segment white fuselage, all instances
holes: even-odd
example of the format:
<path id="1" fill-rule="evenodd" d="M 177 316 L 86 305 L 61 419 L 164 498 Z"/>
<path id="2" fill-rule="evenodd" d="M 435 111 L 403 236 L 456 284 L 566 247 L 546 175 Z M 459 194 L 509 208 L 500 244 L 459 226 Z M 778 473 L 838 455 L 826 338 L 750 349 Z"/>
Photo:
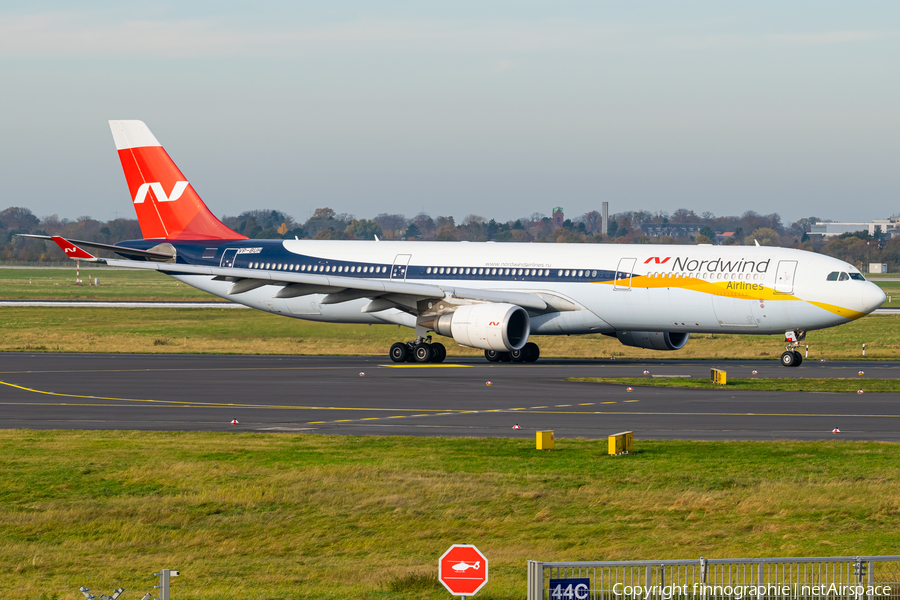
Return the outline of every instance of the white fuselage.
<path id="1" fill-rule="evenodd" d="M 842 261 L 807 251 L 771 247 L 578 244 L 359 241 L 251 240 L 234 243 L 234 249 L 255 246 L 254 252 L 234 255 L 235 267 L 274 271 L 311 270 L 310 259 L 315 259 L 317 273 L 381 278 L 434 285 L 535 293 L 552 300 L 564 309 L 531 315 L 532 335 L 599 333 L 633 330 L 650 331 L 767 334 L 828 328 L 864 316 L 882 304 L 884 296 L 880 288 L 864 280 L 857 269 Z M 174 277 L 202 290 L 265 311 L 308 320 L 350 323 L 390 323 L 415 327 L 416 316 L 394 308 L 374 313 L 361 312 L 370 301 L 364 298 L 335 304 L 321 304 L 323 293 L 285 299 L 273 297 L 279 288 L 270 284 L 245 293 L 229 295 L 230 283 L 207 276 L 179 274 Z"/>

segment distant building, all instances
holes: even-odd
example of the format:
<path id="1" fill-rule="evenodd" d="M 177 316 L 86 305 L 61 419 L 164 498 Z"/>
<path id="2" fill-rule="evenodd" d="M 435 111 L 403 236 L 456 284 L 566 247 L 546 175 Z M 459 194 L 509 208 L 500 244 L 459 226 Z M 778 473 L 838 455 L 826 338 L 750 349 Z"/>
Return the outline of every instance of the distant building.
<path id="1" fill-rule="evenodd" d="M 562 207 L 554 207 L 552 215 L 552 221 L 554 228 L 562 228 L 565 220 L 563 209 Z"/>
<path id="2" fill-rule="evenodd" d="M 865 231 L 874 236 L 878 233 L 886 234 L 891 237 L 900 236 L 900 217 L 892 217 L 889 219 L 881 219 L 868 222 L 823 222 L 812 225 L 809 234 L 811 236 L 820 236 L 826 238 L 834 237 L 846 233 L 851 233 L 861 231 Z"/>
<path id="3" fill-rule="evenodd" d="M 682 237 L 686 237 L 698 234 L 704 225 L 697 223 L 679 224 L 667 223 L 665 224 L 643 224 L 639 227 L 646 235 L 657 237 L 661 236 Z"/>
<path id="4" fill-rule="evenodd" d="M 869 268 L 868 272 L 871 274 L 888 273 L 888 268 L 887 263 L 869 263 Z"/>
<path id="5" fill-rule="evenodd" d="M 731 232 L 716 233 L 716 241 L 719 242 L 725 241 L 725 240 L 734 238 L 735 232 L 731 231 Z"/>

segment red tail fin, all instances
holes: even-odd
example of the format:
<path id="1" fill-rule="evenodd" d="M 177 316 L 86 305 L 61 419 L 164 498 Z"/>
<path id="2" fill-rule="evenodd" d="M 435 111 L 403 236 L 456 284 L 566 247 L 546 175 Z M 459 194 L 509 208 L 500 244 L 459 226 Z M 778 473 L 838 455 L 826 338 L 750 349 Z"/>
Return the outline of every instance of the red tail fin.
<path id="1" fill-rule="evenodd" d="M 172 160 L 143 122 L 134 120 L 114 120 L 109 122 L 141 229 L 144 238 L 185 239 L 207 240 L 214 239 L 247 239 L 223 224 L 209 210 Z"/>

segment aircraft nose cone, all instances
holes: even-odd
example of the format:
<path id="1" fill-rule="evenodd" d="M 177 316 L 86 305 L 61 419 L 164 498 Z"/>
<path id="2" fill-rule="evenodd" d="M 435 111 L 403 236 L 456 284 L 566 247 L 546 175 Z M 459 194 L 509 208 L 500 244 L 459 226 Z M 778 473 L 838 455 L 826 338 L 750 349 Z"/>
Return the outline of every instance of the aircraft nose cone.
<path id="1" fill-rule="evenodd" d="M 886 299 L 885 293 L 876 285 L 872 283 L 868 283 L 862 290 L 862 300 L 863 312 L 870 313 L 881 306 Z"/>

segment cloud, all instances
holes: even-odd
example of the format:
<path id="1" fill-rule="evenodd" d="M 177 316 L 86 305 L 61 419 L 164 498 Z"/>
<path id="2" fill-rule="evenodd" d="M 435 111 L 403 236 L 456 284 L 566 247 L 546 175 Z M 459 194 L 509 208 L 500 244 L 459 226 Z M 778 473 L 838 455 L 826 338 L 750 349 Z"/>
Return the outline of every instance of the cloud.
<path id="1" fill-rule="evenodd" d="M 776 42 L 800 45 L 817 45 L 868 41 L 888 37 L 887 32 L 873 31 L 833 31 L 835 32 L 812 33 L 777 34 L 766 36 L 769 40 Z"/>
<path id="2" fill-rule="evenodd" d="M 232 56 L 246 54 L 280 55 L 314 46 L 389 45 L 470 48 L 490 48 L 517 51 L 569 45 L 586 37 L 586 32 L 574 31 L 570 23 L 560 22 L 555 24 L 489 23 L 459 21 L 362 19 L 353 21 L 315 26 L 291 26 L 279 25 L 255 28 L 213 19 L 175 20 L 122 20 L 114 23 L 105 15 L 90 13 L 60 12 L 47 14 L 0 16 L 0 57 L 144 56 L 165 57 L 194 56 Z"/>
<path id="3" fill-rule="evenodd" d="M 501 73 L 508 70 L 512 67 L 512 63 L 509 59 L 504 59 L 497 62 L 494 67 L 494 73 Z"/>
<path id="4" fill-rule="evenodd" d="M 289 56 L 323 48 L 344 49 L 360 46 L 391 48 L 509 53 L 563 49 L 586 49 L 590 51 L 641 52 L 658 49 L 752 47 L 775 44 L 824 44 L 862 42 L 894 35 L 888 32 L 872 31 L 840 31 L 819 33 L 757 34 L 720 34 L 723 24 L 717 21 L 628 24 L 568 19 L 550 19 L 531 21 L 465 19 L 449 20 L 423 19 L 358 19 L 344 22 L 317 24 L 274 24 L 251 26 L 222 19 L 139 20 L 113 17 L 107 13 L 71 11 L 25 15 L 0 15 L 0 57 L 174 57 Z M 495 72 L 506 71 L 513 64 L 508 58 L 495 63 Z"/>

